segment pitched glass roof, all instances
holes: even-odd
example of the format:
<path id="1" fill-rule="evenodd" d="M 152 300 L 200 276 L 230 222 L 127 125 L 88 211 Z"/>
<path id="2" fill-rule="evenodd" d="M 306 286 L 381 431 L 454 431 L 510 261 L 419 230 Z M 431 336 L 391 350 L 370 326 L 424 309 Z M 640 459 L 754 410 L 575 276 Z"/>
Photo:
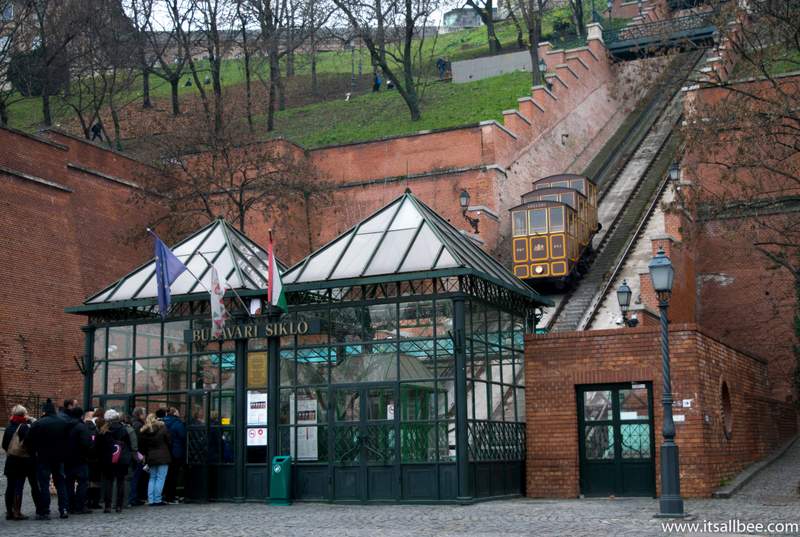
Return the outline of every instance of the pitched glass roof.
<path id="1" fill-rule="evenodd" d="M 397 281 L 401 275 L 406 279 L 472 274 L 544 304 L 548 303 L 471 240 L 407 190 L 404 194 L 295 265 L 282 275 L 283 282 L 288 285 L 288 290 L 316 289 L 358 284 L 354 280 L 367 278 L 385 281 Z"/>
<path id="2" fill-rule="evenodd" d="M 171 286 L 171 294 L 182 295 L 203 292 L 210 288 L 211 273 L 209 262 L 215 266 L 219 274 L 226 279 L 230 288 L 259 290 L 266 289 L 267 252 L 240 232 L 221 219 L 217 219 L 183 240 L 170 249 L 190 269 L 181 274 Z M 91 305 L 157 297 L 155 270 L 155 258 L 149 261 L 113 284 L 85 300 L 84 304 Z M 285 266 L 278 261 L 279 270 L 284 270 Z"/>

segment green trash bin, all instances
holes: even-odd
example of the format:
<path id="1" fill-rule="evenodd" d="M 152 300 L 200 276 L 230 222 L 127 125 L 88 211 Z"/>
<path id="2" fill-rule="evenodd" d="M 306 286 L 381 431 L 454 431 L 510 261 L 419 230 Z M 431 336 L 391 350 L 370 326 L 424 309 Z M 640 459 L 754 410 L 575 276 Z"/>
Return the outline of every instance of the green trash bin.
<path id="1" fill-rule="evenodd" d="M 292 460 L 291 456 L 277 456 L 272 459 L 270 482 L 270 504 L 275 505 L 291 505 L 291 466 Z"/>

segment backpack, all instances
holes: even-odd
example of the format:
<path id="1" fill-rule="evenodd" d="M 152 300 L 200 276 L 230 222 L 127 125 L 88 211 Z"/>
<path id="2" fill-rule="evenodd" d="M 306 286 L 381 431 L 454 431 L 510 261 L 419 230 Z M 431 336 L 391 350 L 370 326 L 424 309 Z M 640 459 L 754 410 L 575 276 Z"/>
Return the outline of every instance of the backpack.
<path id="1" fill-rule="evenodd" d="M 28 458 L 31 456 L 30 455 L 25 447 L 19 437 L 19 431 L 22 425 L 19 425 L 13 434 L 8 447 L 7 452 L 8 455 L 17 457 Z"/>

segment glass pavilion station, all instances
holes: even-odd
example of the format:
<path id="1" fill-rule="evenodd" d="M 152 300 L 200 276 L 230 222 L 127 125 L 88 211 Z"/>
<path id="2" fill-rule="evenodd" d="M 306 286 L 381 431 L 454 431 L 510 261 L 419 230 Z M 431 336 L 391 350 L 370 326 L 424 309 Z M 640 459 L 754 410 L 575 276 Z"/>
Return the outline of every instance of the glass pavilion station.
<path id="1" fill-rule="evenodd" d="M 84 365 L 94 374 L 85 376 L 84 403 L 118 409 L 176 407 L 187 424 L 186 496 L 198 500 L 266 500 L 269 496 L 269 459 L 278 454 L 293 456 L 292 493 L 295 500 L 449 502 L 523 494 L 526 439 L 523 335 L 532 328 L 533 311 L 547 303 L 463 234 L 408 192 L 282 273 L 290 311 L 281 317 L 247 313 L 246 301 L 264 297 L 267 252 L 222 220 L 214 221 L 171 248 L 203 285 L 186 271 L 172 285 L 172 308 L 164 323 L 156 311 L 155 261 L 149 262 L 68 312 L 86 315 Z M 223 340 L 209 340 L 209 261 L 236 291 L 226 293 L 226 306 L 232 314 Z"/>

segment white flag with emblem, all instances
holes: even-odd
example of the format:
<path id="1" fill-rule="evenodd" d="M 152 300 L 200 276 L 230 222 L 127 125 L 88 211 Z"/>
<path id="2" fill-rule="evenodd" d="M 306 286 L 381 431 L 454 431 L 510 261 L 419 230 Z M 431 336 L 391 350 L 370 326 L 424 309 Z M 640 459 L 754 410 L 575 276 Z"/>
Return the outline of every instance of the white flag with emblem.
<path id="1" fill-rule="evenodd" d="M 210 299 L 212 326 L 212 339 L 221 339 L 223 336 L 225 323 L 229 317 L 225 307 L 223 299 L 227 283 L 224 278 L 220 278 L 215 267 L 211 265 L 211 280 Z"/>

